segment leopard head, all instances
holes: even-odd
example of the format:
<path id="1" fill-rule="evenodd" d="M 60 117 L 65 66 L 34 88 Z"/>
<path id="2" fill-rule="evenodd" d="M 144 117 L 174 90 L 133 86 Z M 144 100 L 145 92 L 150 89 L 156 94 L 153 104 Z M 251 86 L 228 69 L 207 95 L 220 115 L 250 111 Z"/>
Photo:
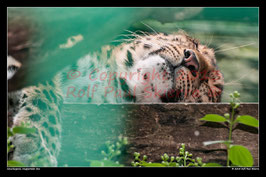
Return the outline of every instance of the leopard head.
<path id="1" fill-rule="evenodd" d="M 133 97 L 134 97 L 136 102 L 150 102 L 154 103 L 167 102 L 220 102 L 224 82 L 222 73 L 218 69 L 214 52 L 214 50 L 204 45 L 200 44 L 198 40 L 192 38 L 182 31 L 177 32 L 179 33 L 169 35 L 165 34 L 156 34 L 144 36 L 140 36 L 130 43 L 122 45 L 119 51 L 125 51 L 116 56 L 118 68 L 121 72 L 128 72 L 124 77 L 120 77 L 121 85 L 126 85 L 124 91 Z"/>

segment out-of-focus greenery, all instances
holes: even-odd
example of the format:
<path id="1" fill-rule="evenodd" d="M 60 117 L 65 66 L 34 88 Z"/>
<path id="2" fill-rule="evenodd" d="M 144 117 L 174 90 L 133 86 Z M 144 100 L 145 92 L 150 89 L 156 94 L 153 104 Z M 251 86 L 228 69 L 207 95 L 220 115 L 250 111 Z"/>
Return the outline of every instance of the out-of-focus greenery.
<path id="1" fill-rule="evenodd" d="M 235 91 L 229 95 L 230 97 L 230 102 L 231 110 L 233 110 L 229 113 L 226 113 L 222 116 L 215 114 L 208 114 L 206 115 L 202 118 L 200 120 L 209 122 L 226 123 L 225 125 L 227 126 L 229 131 L 228 140 L 224 141 L 223 140 L 206 142 L 203 144 L 207 145 L 219 143 L 225 144 L 227 148 L 227 166 L 249 166 L 247 167 L 253 166 L 254 161 L 252 155 L 249 150 L 245 147 L 240 145 L 233 145 L 232 138 L 233 129 L 240 123 L 245 125 L 257 128 L 259 127 L 259 121 L 255 118 L 251 116 L 248 115 L 236 116 L 236 110 L 240 105 L 239 99 L 240 97 L 240 93 L 236 91 Z"/>
<path id="2" fill-rule="evenodd" d="M 111 42 L 119 38 L 118 36 L 127 30 L 135 31 L 139 30 L 153 32 L 153 31 L 170 33 L 182 29 L 192 36 L 197 38 L 204 44 L 215 49 L 218 64 L 224 75 L 225 79 L 225 88 L 224 93 L 230 93 L 237 89 L 241 93 L 243 102 L 258 102 L 258 8 L 176 8 L 171 8 L 8 8 L 8 17 L 17 16 L 21 13 L 33 21 L 37 23 L 36 27 L 39 35 L 35 36 L 38 42 L 39 48 L 36 55 L 32 57 L 31 61 L 38 60 L 39 64 L 42 63 L 42 67 L 32 67 L 35 74 L 28 74 L 27 79 L 32 83 L 42 80 L 51 79 L 54 74 L 60 69 L 69 64 L 73 64 L 81 57 L 85 55 L 89 52 L 98 49 L 103 45 L 110 44 L 118 44 Z M 72 47 L 67 49 L 60 49 L 59 46 L 65 43 L 70 36 L 81 35 L 84 39 Z M 225 95 L 221 101 L 229 102 Z M 143 24 L 147 24 L 150 28 Z M 246 47 L 236 48 L 240 46 Z"/>
<path id="3" fill-rule="evenodd" d="M 23 67 L 28 66 L 29 69 L 25 69 L 26 77 L 22 80 L 26 80 L 24 86 L 32 85 L 36 85 L 41 81 L 52 79 L 55 74 L 66 66 L 69 65 L 75 64 L 78 59 L 88 54 L 89 53 L 101 48 L 101 46 L 106 45 L 124 30 L 137 21 L 143 20 L 147 15 L 151 13 L 149 9 L 135 8 L 8 8 L 8 17 L 9 23 L 13 22 L 13 23 L 25 25 L 25 21 L 31 24 L 29 31 L 34 31 L 34 34 L 29 37 L 33 39 L 27 45 L 31 46 L 31 52 L 26 61 L 30 61 Z M 73 46 L 66 48 L 61 48 L 60 46 L 65 45 L 68 41 L 73 42 L 73 36 L 79 36 L 81 40 Z M 22 72 L 22 67 L 17 73 Z"/>
<path id="4" fill-rule="evenodd" d="M 22 122 L 21 126 L 16 126 L 12 128 L 7 127 L 8 132 L 7 143 L 7 153 L 10 153 L 14 147 L 14 146 L 11 142 L 11 138 L 17 134 L 28 134 L 35 133 L 36 131 L 36 129 L 28 126 L 31 124 Z M 16 167 L 27 166 L 21 162 L 20 162 L 13 160 L 8 160 L 8 167 Z"/>
<path id="5" fill-rule="evenodd" d="M 162 160 L 161 163 L 156 163 L 148 162 L 147 159 L 148 158 L 145 154 L 142 158 L 141 160 L 140 155 L 140 153 L 136 152 L 134 154 L 134 161 L 131 162 L 131 165 L 135 167 L 188 167 L 192 166 L 195 167 L 199 167 L 206 166 L 207 164 L 202 162 L 202 158 L 196 157 L 198 158 L 194 159 L 192 157 L 192 153 L 190 153 L 185 149 L 185 145 L 186 144 L 182 143 L 180 148 L 179 149 L 179 153 L 177 157 L 173 156 L 169 157 L 167 153 L 164 153 L 161 157 Z"/>
<path id="6" fill-rule="evenodd" d="M 201 43 L 206 45 L 215 50 L 216 54 L 217 63 L 225 78 L 224 93 L 222 98 L 222 102 L 229 102 L 227 95 L 237 89 L 242 94 L 241 101 L 244 102 L 258 102 L 258 85 L 259 79 L 258 75 L 259 69 L 258 27 L 258 8 L 171 8 L 167 10 L 161 7 L 153 18 L 152 18 L 133 24 L 131 30 L 134 31 L 141 30 L 151 32 L 155 32 L 153 31 L 170 33 L 178 31 L 179 29 L 184 30 L 190 35 L 200 40 Z M 167 16 L 169 17 L 167 21 Z"/>
<path id="7" fill-rule="evenodd" d="M 87 161 L 89 162 L 91 167 L 121 167 L 125 165 L 120 164 L 119 161 L 115 161 L 116 158 L 121 155 L 121 151 L 124 147 L 124 146 L 128 144 L 128 142 L 127 137 L 123 137 L 121 134 L 118 138 L 117 142 L 112 143 L 111 141 L 108 141 L 104 144 L 106 145 L 106 149 L 101 151 L 101 154 L 105 157 L 101 160 L 92 160 L 88 159 Z"/>

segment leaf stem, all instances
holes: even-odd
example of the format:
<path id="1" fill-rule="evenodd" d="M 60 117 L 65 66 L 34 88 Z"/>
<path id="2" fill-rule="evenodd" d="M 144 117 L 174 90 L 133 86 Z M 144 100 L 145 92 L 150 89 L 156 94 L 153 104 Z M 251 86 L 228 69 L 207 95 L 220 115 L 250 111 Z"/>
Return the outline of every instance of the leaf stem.
<path id="1" fill-rule="evenodd" d="M 228 168 L 230 166 L 229 163 L 230 162 L 229 159 L 229 149 L 231 144 L 232 136 L 232 131 L 234 124 L 234 118 L 235 110 L 234 106 L 232 106 L 232 110 L 231 117 L 229 121 L 229 132 L 228 141 L 229 143 L 227 145 L 227 164 Z"/>

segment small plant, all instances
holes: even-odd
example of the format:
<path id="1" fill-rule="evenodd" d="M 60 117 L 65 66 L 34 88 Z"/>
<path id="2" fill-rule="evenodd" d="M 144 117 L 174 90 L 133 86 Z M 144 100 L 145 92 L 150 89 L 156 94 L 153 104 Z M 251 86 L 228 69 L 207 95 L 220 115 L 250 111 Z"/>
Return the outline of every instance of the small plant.
<path id="1" fill-rule="evenodd" d="M 10 139 L 16 134 L 31 134 L 36 132 L 36 129 L 31 127 L 29 123 L 25 123 L 21 122 L 23 123 L 20 126 L 16 126 L 12 128 L 6 128 L 8 129 L 7 146 L 7 153 L 8 153 L 14 148 L 14 144 L 13 146 Z M 26 165 L 20 162 L 12 160 L 8 160 L 8 165 L 9 167 L 13 167 L 26 166 Z"/>
<path id="2" fill-rule="evenodd" d="M 118 141 L 114 143 L 112 143 L 109 141 L 105 142 L 106 150 L 102 150 L 101 153 L 103 156 L 103 160 L 86 160 L 90 162 L 90 166 L 96 167 L 97 166 L 105 167 L 109 166 L 113 167 L 114 166 L 124 166 L 117 161 L 115 161 L 115 158 L 119 156 L 121 154 L 121 150 L 123 147 L 124 146 L 128 144 L 128 141 L 126 137 L 119 136 L 118 139 Z"/>
<path id="3" fill-rule="evenodd" d="M 135 159 L 134 160 L 131 164 L 132 166 L 137 167 L 137 166 L 142 167 L 140 166 L 147 167 L 185 167 L 194 166 L 198 167 L 206 165 L 204 164 L 206 163 L 202 163 L 202 159 L 198 157 L 195 159 L 192 158 L 192 153 L 190 153 L 187 151 L 185 151 L 185 144 L 181 143 L 181 148 L 179 148 L 179 156 L 174 157 L 174 156 L 169 157 L 165 152 L 161 157 L 162 161 L 161 163 L 157 163 L 147 162 L 147 157 L 145 154 L 140 160 L 140 153 L 136 152 L 134 154 Z"/>
<path id="4" fill-rule="evenodd" d="M 121 150 L 119 149 L 123 148 L 121 147 L 128 144 L 128 141 L 126 137 L 119 136 L 117 142 L 112 144 L 110 141 L 107 141 L 106 143 L 107 151 L 101 151 L 101 153 L 104 157 L 104 159 L 109 160 L 113 160 L 113 158 L 121 154 Z"/>
<path id="5" fill-rule="evenodd" d="M 222 116 L 215 114 L 208 114 L 203 117 L 204 118 L 199 119 L 203 121 L 214 122 L 223 123 L 228 127 L 229 131 L 228 140 L 216 141 L 205 142 L 204 145 L 208 145 L 218 143 L 222 143 L 226 145 L 227 149 L 227 166 L 253 166 L 253 158 L 250 152 L 246 147 L 239 145 L 233 145 L 232 136 L 233 129 L 237 126 L 238 123 L 243 124 L 257 128 L 258 128 L 258 120 L 253 117 L 248 115 L 236 116 L 236 110 L 240 105 L 240 100 L 239 102 L 240 95 L 241 94 L 236 91 L 234 92 L 229 95 L 231 99 L 230 101 L 230 105 L 232 109 L 231 114 L 230 113 L 226 113 Z M 216 164 L 218 167 L 222 165 Z M 212 162 L 212 166 L 216 165 L 213 163 Z"/>

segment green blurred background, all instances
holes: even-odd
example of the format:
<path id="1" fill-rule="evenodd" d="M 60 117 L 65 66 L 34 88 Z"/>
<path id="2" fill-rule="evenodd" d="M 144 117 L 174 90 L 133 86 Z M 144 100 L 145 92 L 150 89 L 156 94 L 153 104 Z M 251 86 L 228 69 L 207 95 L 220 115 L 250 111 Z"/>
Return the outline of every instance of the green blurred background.
<path id="1" fill-rule="evenodd" d="M 224 75 L 225 81 L 224 94 L 223 92 L 222 102 L 228 102 L 229 100 L 228 94 L 229 94 L 236 90 L 241 93 L 241 102 L 258 102 L 258 84 L 259 78 L 258 74 L 259 64 L 258 33 L 258 8 L 195 8 L 175 9 L 177 8 L 166 9 L 162 8 L 159 12 L 154 15 L 152 19 L 147 20 L 144 22 L 157 31 L 170 33 L 179 29 L 183 29 L 192 36 L 200 40 L 200 42 L 216 50 L 216 56 L 219 68 Z M 139 23 L 135 23 L 132 30 L 139 29 L 151 31 L 151 30 Z M 165 14 L 173 12 L 172 18 L 168 19 L 167 16 L 172 16 Z"/>
<path id="2" fill-rule="evenodd" d="M 43 80 L 51 79 L 56 72 L 67 65 L 75 64 L 78 59 L 92 51 L 98 50 L 101 46 L 109 44 L 118 45 L 119 43 L 113 41 L 121 39 L 121 34 L 129 34 L 125 30 L 137 31 L 138 30 L 153 32 L 152 30 L 143 24 L 143 22 L 158 32 L 165 32 L 170 33 L 182 29 L 208 46 L 215 49 L 219 67 L 224 74 L 225 82 L 225 88 L 222 102 L 228 102 L 228 94 L 235 90 L 240 91 L 242 102 L 257 102 L 258 100 L 258 33 L 258 8 L 9 8 L 8 13 L 8 17 L 21 16 L 22 13 L 28 18 L 36 23 L 36 31 L 38 31 L 34 38 L 38 43 L 40 47 L 36 50 L 30 61 L 33 63 L 43 61 L 41 68 L 32 67 L 32 72 L 27 76 L 29 81 L 37 82 Z M 76 45 L 68 49 L 60 49 L 58 46 L 65 43 L 70 36 L 83 35 L 83 40 Z"/>
<path id="3" fill-rule="evenodd" d="M 38 33 L 34 38 L 42 41 L 41 46 L 35 52 L 35 56 L 30 56 L 33 62 L 46 61 L 41 68 L 34 67 L 31 74 L 27 78 L 37 82 L 41 79 L 51 79 L 54 74 L 60 69 L 67 65 L 75 64 L 78 59 L 92 51 L 97 50 L 103 45 L 110 44 L 117 45 L 120 43 L 112 41 L 121 40 L 121 34 L 129 34 L 125 30 L 135 31 L 139 30 L 151 32 L 153 31 L 170 33 L 182 29 L 192 36 L 199 39 L 203 43 L 215 49 L 218 65 L 224 75 L 225 81 L 224 92 L 222 102 L 228 102 L 228 94 L 236 90 L 241 93 L 241 102 L 258 102 L 258 83 L 259 79 L 258 72 L 259 67 L 258 40 L 258 8 L 17 8 L 13 8 L 9 10 L 9 17 L 22 13 L 37 24 Z M 63 120 L 62 149 L 58 161 L 60 166 L 89 166 L 87 159 L 100 160 L 101 156 L 99 147 L 102 147 L 105 141 L 109 140 L 110 135 L 116 138 L 119 134 L 113 133 L 118 129 L 123 129 L 123 122 L 112 122 L 112 117 L 119 117 L 124 110 L 114 105 L 99 106 L 89 105 L 64 105 L 62 111 Z M 59 45 L 65 43 L 70 36 L 80 35 L 79 34 L 83 36 L 83 40 L 73 47 L 68 49 L 59 49 Z M 143 26 L 143 22 L 151 27 Z"/>

